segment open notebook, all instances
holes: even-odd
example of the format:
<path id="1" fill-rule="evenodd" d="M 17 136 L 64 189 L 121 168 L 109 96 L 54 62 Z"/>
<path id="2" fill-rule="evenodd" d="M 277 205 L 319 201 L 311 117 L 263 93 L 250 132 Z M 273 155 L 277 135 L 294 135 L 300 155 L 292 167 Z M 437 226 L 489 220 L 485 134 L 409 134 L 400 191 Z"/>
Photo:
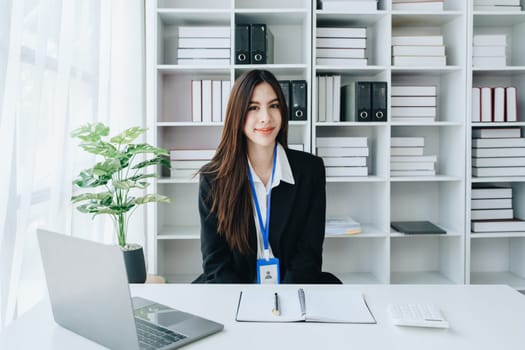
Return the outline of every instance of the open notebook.
<path id="1" fill-rule="evenodd" d="M 313 322 L 354 323 L 376 323 L 375 319 L 369 309 L 361 292 L 345 289 L 292 289 L 274 290 L 265 288 L 244 290 L 240 294 L 236 318 L 237 321 L 282 322 L 296 322 L 300 321 Z M 272 312 L 275 301 L 274 292 L 278 292 L 280 315 L 276 315 Z"/>

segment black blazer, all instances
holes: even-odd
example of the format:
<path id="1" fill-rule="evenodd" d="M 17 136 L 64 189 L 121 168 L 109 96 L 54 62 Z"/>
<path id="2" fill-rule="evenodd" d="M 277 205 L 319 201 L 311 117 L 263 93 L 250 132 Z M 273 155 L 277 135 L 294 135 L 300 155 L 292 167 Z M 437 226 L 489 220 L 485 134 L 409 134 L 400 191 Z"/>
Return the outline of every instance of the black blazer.
<path id="1" fill-rule="evenodd" d="M 270 235 L 269 240 L 274 256 L 280 259 L 280 273 L 281 283 L 323 283 L 324 276 L 321 272 L 322 258 L 322 250 L 325 228 L 326 190 L 325 168 L 322 159 L 311 154 L 287 149 L 286 153 L 295 181 L 294 185 L 282 182 L 272 190 L 270 219 Z M 194 282 L 215 283 L 256 283 L 256 253 L 257 249 L 256 230 L 253 216 L 251 216 L 249 242 L 253 252 L 246 255 L 230 249 L 225 239 L 217 233 L 217 215 L 210 215 L 211 202 L 208 196 L 212 179 L 201 174 L 199 189 L 199 206 L 201 225 L 201 250 L 203 258 L 203 274 Z"/>

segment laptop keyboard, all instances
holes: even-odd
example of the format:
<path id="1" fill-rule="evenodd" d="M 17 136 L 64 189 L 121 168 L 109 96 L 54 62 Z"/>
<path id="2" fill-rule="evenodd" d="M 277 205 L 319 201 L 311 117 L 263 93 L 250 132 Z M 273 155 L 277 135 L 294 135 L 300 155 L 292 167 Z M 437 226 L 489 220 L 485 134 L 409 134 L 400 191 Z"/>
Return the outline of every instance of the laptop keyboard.
<path id="1" fill-rule="evenodd" d="M 136 317 L 135 320 L 140 348 L 141 349 L 148 350 L 159 349 L 166 346 L 170 345 L 176 342 L 186 338 L 186 336 L 148 322 Z"/>

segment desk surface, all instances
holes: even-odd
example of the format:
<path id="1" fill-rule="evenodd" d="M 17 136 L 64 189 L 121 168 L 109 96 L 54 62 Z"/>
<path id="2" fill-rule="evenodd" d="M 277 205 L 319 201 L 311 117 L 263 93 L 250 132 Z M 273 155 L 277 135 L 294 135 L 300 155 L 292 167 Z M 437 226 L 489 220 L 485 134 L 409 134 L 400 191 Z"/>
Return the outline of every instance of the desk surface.
<path id="1" fill-rule="evenodd" d="M 331 286 L 303 286 L 307 288 L 345 288 L 362 291 L 378 324 L 276 323 L 251 323 L 235 322 L 235 313 L 240 289 L 265 288 L 265 286 L 245 285 L 193 285 L 167 284 L 163 285 L 131 285 L 131 295 L 140 296 L 223 323 L 225 327 L 224 331 L 183 347 L 185 349 L 262 349 L 266 350 L 285 349 L 403 349 L 447 350 L 454 349 L 507 349 L 525 349 L 525 296 L 506 286 L 494 285 L 357 285 Z M 44 301 L 24 315 L 0 334 L 0 349 L 26 349 L 33 348 L 58 350 L 63 349 L 101 349 L 102 347 L 67 330 L 54 323 L 48 301 Z M 438 305 L 450 324 L 451 329 L 436 329 L 400 327 L 391 324 L 386 309 L 388 303 L 432 302 Z M 297 285 L 283 285 L 278 287 L 298 289 Z"/>

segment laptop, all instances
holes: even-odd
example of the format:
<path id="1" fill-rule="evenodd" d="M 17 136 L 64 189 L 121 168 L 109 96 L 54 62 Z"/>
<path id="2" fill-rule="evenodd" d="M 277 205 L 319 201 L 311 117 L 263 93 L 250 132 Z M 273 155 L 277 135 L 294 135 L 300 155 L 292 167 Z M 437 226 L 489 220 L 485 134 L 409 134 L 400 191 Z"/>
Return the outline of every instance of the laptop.
<path id="1" fill-rule="evenodd" d="M 131 298 L 127 278 L 122 252 L 119 247 L 102 244 L 39 229 L 37 233 L 54 320 L 61 326 L 111 349 L 174 349 L 224 329 L 222 324 L 139 297 Z"/>

